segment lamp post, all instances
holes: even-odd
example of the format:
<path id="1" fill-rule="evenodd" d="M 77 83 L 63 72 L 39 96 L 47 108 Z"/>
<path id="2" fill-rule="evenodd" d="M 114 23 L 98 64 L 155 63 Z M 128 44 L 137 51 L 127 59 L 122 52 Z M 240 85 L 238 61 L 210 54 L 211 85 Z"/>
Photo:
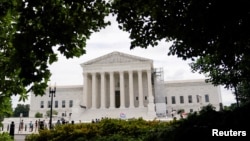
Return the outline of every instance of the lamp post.
<path id="1" fill-rule="evenodd" d="M 52 115 L 53 101 L 53 97 L 55 97 L 56 90 L 56 86 L 54 86 L 54 88 L 49 87 L 49 97 L 51 97 L 51 103 L 50 107 L 51 105 L 50 110 L 50 118 L 49 125 L 51 130 L 52 128 Z"/>
<path id="2" fill-rule="evenodd" d="M 23 122 L 22 121 L 23 113 L 20 113 L 20 118 L 19 131 L 22 131 L 23 129 Z"/>

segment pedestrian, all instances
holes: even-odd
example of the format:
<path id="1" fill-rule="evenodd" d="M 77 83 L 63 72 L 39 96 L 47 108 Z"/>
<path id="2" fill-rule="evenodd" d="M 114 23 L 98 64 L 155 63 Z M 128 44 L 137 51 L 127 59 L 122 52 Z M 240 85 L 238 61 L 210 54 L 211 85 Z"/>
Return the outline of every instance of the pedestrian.
<path id="1" fill-rule="evenodd" d="M 47 126 L 47 124 L 44 119 L 43 122 L 44 129 L 45 129 L 49 128 Z"/>
<path id="2" fill-rule="evenodd" d="M 9 135 L 10 135 L 12 139 L 14 139 L 15 127 L 14 121 L 12 121 L 10 127 Z"/>
<path id="3" fill-rule="evenodd" d="M 18 131 L 22 132 L 23 130 L 24 123 L 23 120 L 21 120 L 20 125 L 20 130 Z"/>
<path id="4" fill-rule="evenodd" d="M 34 131 L 33 130 L 33 124 L 31 120 L 29 124 L 30 132 Z"/>
<path id="5" fill-rule="evenodd" d="M 25 131 L 27 131 L 27 124 L 25 124 Z"/>
<path id="6" fill-rule="evenodd" d="M 44 130 L 45 129 L 44 125 L 44 121 L 42 121 L 38 120 L 40 121 L 39 124 L 39 130 Z"/>
<path id="7" fill-rule="evenodd" d="M 60 125 L 61 124 L 59 119 L 56 124 L 56 125 Z"/>
<path id="8" fill-rule="evenodd" d="M 39 118 L 38 120 L 38 131 L 40 128 L 40 123 L 41 125 L 40 121 L 41 122 Z"/>
<path id="9" fill-rule="evenodd" d="M 35 133 L 37 131 L 38 127 L 38 121 L 36 119 L 35 124 Z"/>

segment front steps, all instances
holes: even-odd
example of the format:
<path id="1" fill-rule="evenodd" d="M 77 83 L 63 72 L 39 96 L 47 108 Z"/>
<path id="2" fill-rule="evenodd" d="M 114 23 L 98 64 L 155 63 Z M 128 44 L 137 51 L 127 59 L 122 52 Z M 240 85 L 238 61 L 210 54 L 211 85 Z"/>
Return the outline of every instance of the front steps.
<path id="1" fill-rule="evenodd" d="M 90 121 L 98 119 L 107 118 L 127 119 L 134 118 L 141 118 L 149 120 L 155 118 L 155 116 L 151 116 L 156 114 L 152 113 L 149 113 L 147 107 L 143 107 L 141 108 L 120 108 L 102 109 L 83 109 L 83 111 L 82 112 L 78 114 L 72 115 L 72 120 L 79 121 L 79 120 L 84 121 Z"/>

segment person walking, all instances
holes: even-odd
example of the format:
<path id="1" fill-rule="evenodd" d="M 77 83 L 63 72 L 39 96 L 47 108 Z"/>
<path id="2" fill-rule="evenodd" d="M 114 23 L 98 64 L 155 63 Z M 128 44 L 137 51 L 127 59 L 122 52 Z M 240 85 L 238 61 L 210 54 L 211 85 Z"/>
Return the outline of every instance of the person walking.
<path id="1" fill-rule="evenodd" d="M 32 121 L 30 121 L 29 126 L 30 132 L 34 131 L 33 130 L 33 125 Z"/>
<path id="2" fill-rule="evenodd" d="M 20 125 L 19 129 L 20 127 L 19 131 L 22 132 L 24 127 L 24 123 L 23 120 L 21 120 Z"/>
<path id="3" fill-rule="evenodd" d="M 35 124 L 35 132 L 37 132 L 38 128 L 38 121 L 36 119 Z"/>

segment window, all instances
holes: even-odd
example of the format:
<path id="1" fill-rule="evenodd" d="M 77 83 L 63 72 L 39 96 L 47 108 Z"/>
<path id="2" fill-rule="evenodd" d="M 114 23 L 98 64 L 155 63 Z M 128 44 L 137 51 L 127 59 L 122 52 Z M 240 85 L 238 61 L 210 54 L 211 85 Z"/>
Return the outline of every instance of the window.
<path id="1" fill-rule="evenodd" d="M 64 99 L 62 102 L 62 108 L 65 108 L 66 103 Z"/>
<path id="2" fill-rule="evenodd" d="M 172 100 L 172 104 L 176 104 L 175 97 L 176 96 L 172 96 L 171 98 Z"/>
<path id="3" fill-rule="evenodd" d="M 188 102 L 191 103 L 192 103 L 192 95 L 189 95 L 188 98 Z"/>
<path id="4" fill-rule="evenodd" d="M 136 98 L 137 102 L 138 100 L 138 95 Z"/>
<path id="5" fill-rule="evenodd" d="M 147 100 L 147 96 L 145 96 L 145 100 Z"/>
<path id="6" fill-rule="evenodd" d="M 190 109 L 190 113 L 194 112 L 193 111 L 193 109 Z"/>
<path id="7" fill-rule="evenodd" d="M 69 106 L 70 108 L 73 107 L 73 100 L 70 100 L 69 102 Z"/>
<path id="8" fill-rule="evenodd" d="M 200 101 L 201 96 L 197 95 L 196 94 L 197 102 L 198 104 Z"/>
<path id="9" fill-rule="evenodd" d="M 182 96 L 180 96 L 180 103 L 184 103 L 184 97 Z"/>
<path id="10" fill-rule="evenodd" d="M 51 108 L 51 101 L 48 101 L 48 108 Z"/>
<path id="11" fill-rule="evenodd" d="M 167 96 L 165 96 L 165 102 L 167 105 Z"/>
<path id="12" fill-rule="evenodd" d="M 44 108 L 44 101 L 41 101 L 40 104 L 40 108 Z"/>
<path id="13" fill-rule="evenodd" d="M 55 101 L 55 108 L 58 108 L 58 101 Z"/>
<path id="14" fill-rule="evenodd" d="M 205 102 L 209 102 L 209 95 L 207 93 L 205 96 Z"/>

